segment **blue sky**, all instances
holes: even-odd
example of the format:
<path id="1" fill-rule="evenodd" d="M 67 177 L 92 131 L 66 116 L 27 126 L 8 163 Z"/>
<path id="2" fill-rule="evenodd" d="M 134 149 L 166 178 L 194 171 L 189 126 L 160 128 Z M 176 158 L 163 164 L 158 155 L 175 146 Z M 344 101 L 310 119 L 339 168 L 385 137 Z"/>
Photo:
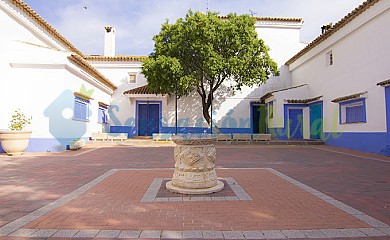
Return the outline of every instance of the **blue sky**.
<path id="1" fill-rule="evenodd" d="M 104 41 L 104 26 L 116 26 L 116 55 L 148 55 L 153 49 L 153 42 L 152 37 L 160 31 L 161 24 L 167 19 L 172 23 L 178 18 L 183 17 L 189 9 L 206 12 L 207 0 L 76 0 L 24 0 L 31 7 L 81 51 L 86 54 L 102 54 Z M 301 42 L 312 42 L 320 33 L 320 27 L 330 22 L 336 23 L 365 0 L 209 0 L 209 10 L 219 12 L 222 16 L 234 11 L 239 14 L 250 14 L 249 10 L 256 12 L 255 16 L 288 17 L 304 18 L 304 23 L 301 33 Z"/>

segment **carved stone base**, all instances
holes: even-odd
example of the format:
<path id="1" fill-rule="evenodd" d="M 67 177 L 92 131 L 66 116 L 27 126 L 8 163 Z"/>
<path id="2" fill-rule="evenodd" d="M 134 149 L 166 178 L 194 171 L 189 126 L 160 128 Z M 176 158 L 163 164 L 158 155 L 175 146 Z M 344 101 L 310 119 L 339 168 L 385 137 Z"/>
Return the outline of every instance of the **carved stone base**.
<path id="1" fill-rule="evenodd" d="M 216 150 L 214 144 L 217 138 L 211 137 L 186 135 L 184 136 L 175 136 L 171 139 L 177 144 L 174 150 L 175 170 L 171 181 L 166 184 L 167 189 L 174 192 L 186 194 L 205 194 L 217 192 L 223 189 L 224 185 L 222 182 L 217 180 L 217 176 L 215 170 Z"/>
<path id="2" fill-rule="evenodd" d="M 208 194 L 217 192 L 221 191 L 224 187 L 224 183 L 218 180 L 215 182 L 218 183 L 214 186 L 209 188 L 193 189 L 185 188 L 178 187 L 172 184 L 172 181 L 167 182 L 166 184 L 166 188 L 170 191 L 183 194 L 195 195 L 204 194 Z"/>

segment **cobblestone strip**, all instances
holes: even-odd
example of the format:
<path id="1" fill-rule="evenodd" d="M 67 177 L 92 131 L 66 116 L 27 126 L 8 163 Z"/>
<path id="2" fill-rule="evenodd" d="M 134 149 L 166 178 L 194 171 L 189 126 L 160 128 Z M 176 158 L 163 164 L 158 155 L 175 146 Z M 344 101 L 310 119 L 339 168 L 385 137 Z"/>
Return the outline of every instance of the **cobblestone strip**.
<path id="1" fill-rule="evenodd" d="M 364 222 L 373 227 L 374 228 L 367 228 L 367 231 L 363 231 L 364 228 L 358 229 L 369 236 L 390 236 L 387 229 L 390 229 L 390 226 L 362 212 L 335 199 L 304 184 L 286 175 L 271 168 L 265 168 L 269 171 L 283 179 L 304 190 L 326 202 L 343 211 L 347 213 Z M 329 233 L 328 237 L 335 237 L 336 232 L 327 232 Z M 317 234 L 320 235 L 322 234 Z"/>
<path id="2" fill-rule="evenodd" d="M 154 202 L 157 195 L 158 191 L 161 186 L 162 182 L 163 182 L 164 178 L 154 178 L 149 187 L 145 193 L 141 200 L 141 202 Z"/>
<path id="3" fill-rule="evenodd" d="M 19 229 L 25 225 L 44 215 L 53 210 L 61 206 L 74 199 L 91 188 L 99 183 L 103 180 L 117 171 L 116 169 L 113 169 L 98 177 L 70 193 L 50 203 L 45 206 L 38 209 L 20 218 L 1 227 L 0 228 L 0 236 L 6 236 Z M 48 236 L 49 237 L 52 235 Z"/>
<path id="4" fill-rule="evenodd" d="M 231 177 L 228 177 L 224 179 L 229 185 L 233 191 L 239 199 L 240 200 L 253 200 L 245 190 Z"/>
<path id="5" fill-rule="evenodd" d="M 158 192 L 164 180 L 171 180 L 171 178 L 154 178 L 149 187 L 142 198 L 140 202 L 172 202 L 195 201 L 228 201 L 249 200 L 253 200 L 245 190 L 236 182 L 234 178 L 230 177 L 225 178 L 218 178 L 221 180 L 225 180 L 232 190 L 236 196 L 218 197 L 201 197 L 197 196 L 183 197 L 157 197 Z"/>

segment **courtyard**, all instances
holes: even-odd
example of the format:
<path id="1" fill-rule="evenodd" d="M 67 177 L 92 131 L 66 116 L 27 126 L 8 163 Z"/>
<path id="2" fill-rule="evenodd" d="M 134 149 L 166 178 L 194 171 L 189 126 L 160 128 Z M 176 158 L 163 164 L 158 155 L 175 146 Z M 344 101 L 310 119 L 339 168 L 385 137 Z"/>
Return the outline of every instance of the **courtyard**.
<path id="1" fill-rule="evenodd" d="M 48 239 L 90 238 L 194 239 L 381 239 L 390 239 L 390 173 L 390 161 L 387 157 L 326 146 L 228 145 L 217 145 L 217 175 L 226 186 L 223 191 L 209 195 L 193 196 L 175 194 L 167 191 L 164 186 L 173 174 L 173 146 L 169 144 L 137 144 L 128 145 L 92 144 L 78 151 L 69 151 L 62 153 L 27 154 L 18 158 L 0 155 L 0 239 Z"/>

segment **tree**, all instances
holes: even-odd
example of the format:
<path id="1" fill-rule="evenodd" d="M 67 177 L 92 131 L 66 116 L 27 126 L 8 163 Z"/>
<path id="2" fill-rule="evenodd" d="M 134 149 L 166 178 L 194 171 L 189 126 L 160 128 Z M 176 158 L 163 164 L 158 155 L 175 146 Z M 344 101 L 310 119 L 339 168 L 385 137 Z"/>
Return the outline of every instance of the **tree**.
<path id="1" fill-rule="evenodd" d="M 154 36 L 155 48 L 148 59 L 144 60 L 142 73 L 146 76 L 149 88 L 155 93 L 168 94 L 174 94 L 176 88 L 178 97 L 186 96 L 195 90 L 201 98 L 203 115 L 210 127 L 211 118 L 209 111 L 212 101 L 214 92 L 225 82 L 231 90 L 241 90 L 242 86 L 250 86 L 259 85 L 267 80 L 271 74 L 278 74 L 277 65 L 270 57 L 268 53 L 268 47 L 264 44 L 263 40 L 258 38 L 255 28 L 255 19 L 247 15 L 230 14 L 227 18 L 221 18 L 214 12 L 201 13 L 190 11 L 186 15 L 185 19 L 180 18 L 174 24 L 164 23 L 159 34 Z"/>

